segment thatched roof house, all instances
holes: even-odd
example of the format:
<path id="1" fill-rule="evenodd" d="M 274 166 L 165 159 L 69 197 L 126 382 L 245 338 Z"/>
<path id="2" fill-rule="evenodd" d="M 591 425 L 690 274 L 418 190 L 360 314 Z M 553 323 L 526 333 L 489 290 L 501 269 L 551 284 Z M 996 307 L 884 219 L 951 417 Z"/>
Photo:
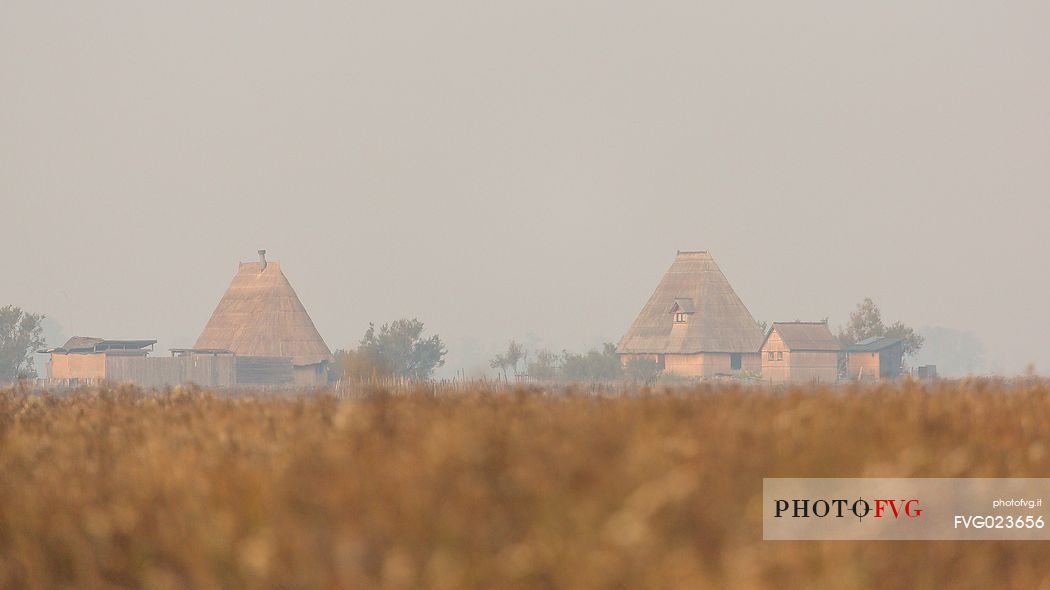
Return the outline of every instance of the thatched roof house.
<path id="1" fill-rule="evenodd" d="M 748 370 L 757 371 L 759 367 L 758 351 L 763 340 L 763 332 L 733 289 L 709 252 L 685 252 L 680 251 L 651 296 L 616 348 L 623 362 L 639 357 L 653 358 L 666 372 L 680 375 L 706 377 Z"/>
<path id="2" fill-rule="evenodd" d="M 297 383 L 308 385 L 326 383 L 331 353 L 277 262 L 265 260 L 265 251 L 260 251 L 259 262 L 241 262 L 238 270 L 196 343 L 194 349 L 228 350 L 239 356 L 268 357 L 291 357 Z"/>
<path id="3" fill-rule="evenodd" d="M 841 347 L 839 342 L 831 332 L 826 321 L 814 322 L 797 322 L 774 322 L 768 331 L 761 347 L 762 377 L 772 383 L 836 382 L 838 376 L 838 358 Z"/>

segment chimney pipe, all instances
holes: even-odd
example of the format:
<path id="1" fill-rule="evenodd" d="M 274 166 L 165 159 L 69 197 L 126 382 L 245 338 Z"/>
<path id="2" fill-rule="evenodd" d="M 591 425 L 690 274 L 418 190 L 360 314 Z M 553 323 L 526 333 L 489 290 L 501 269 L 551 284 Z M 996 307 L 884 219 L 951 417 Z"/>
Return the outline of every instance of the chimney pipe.
<path id="1" fill-rule="evenodd" d="M 259 260 L 261 268 L 260 267 L 260 272 L 266 269 L 267 263 L 265 256 L 267 250 L 261 249 L 257 251 L 259 256 Z"/>

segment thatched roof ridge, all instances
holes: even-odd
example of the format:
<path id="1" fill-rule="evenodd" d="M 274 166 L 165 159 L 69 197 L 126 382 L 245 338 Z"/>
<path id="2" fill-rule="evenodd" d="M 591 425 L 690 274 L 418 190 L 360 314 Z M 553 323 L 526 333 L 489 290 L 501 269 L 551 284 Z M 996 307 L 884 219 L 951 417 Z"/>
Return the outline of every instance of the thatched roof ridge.
<path id="1" fill-rule="evenodd" d="M 839 342 L 831 332 L 826 322 L 797 322 L 773 322 L 761 346 L 765 346 L 765 342 L 775 329 L 788 349 L 794 351 L 813 351 L 826 352 L 842 350 Z"/>
<path id="2" fill-rule="evenodd" d="M 758 353 L 764 334 L 733 289 L 711 255 L 705 251 L 695 252 L 680 252 L 617 347 L 619 353 L 654 354 L 658 353 L 687 354 L 706 352 Z M 675 329 L 674 317 L 671 312 L 675 302 L 690 299 L 692 310 L 686 324 Z"/>
<path id="3" fill-rule="evenodd" d="M 305 366 L 331 360 L 331 353 L 281 269 L 279 261 L 241 263 L 237 272 L 193 348 L 198 349 L 224 349 L 243 356 L 292 356 L 294 366 Z"/>

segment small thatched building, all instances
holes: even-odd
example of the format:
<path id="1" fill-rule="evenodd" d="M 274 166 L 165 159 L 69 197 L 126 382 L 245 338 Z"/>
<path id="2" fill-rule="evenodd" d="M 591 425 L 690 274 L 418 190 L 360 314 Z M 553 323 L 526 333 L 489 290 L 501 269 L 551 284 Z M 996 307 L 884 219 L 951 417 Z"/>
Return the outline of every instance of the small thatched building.
<path id="1" fill-rule="evenodd" d="M 739 298 L 710 254 L 706 251 L 680 252 L 617 347 L 622 362 L 626 363 L 635 358 L 652 358 L 665 373 L 694 377 L 712 377 L 749 371 L 758 372 L 760 368 L 758 352 L 763 340 L 762 330 Z"/>
<path id="2" fill-rule="evenodd" d="M 774 322 L 767 333 L 760 350 L 763 379 L 773 383 L 835 382 L 838 377 L 838 358 L 841 347 L 838 341 L 831 332 L 826 322 Z"/>
<path id="3" fill-rule="evenodd" d="M 301 302 L 276 261 L 268 262 L 265 258 L 265 251 L 260 250 L 258 262 L 242 262 L 228 288 L 194 346 L 187 353 L 203 350 L 227 350 L 239 357 L 290 357 L 294 370 L 294 381 L 300 385 L 317 385 L 326 383 L 331 354 Z"/>

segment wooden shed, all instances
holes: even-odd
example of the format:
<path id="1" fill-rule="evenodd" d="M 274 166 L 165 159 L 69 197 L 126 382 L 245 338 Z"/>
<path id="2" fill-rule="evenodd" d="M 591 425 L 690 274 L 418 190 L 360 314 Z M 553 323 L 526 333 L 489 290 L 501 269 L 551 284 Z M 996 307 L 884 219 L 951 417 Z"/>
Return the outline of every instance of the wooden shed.
<path id="1" fill-rule="evenodd" d="M 37 351 L 50 354 L 47 368 L 49 380 L 56 385 L 83 385 L 103 382 L 130 383 L 145 387 L 160 387 L 191 382 L 205 387 L 231 387 L 241 385 L 273 385 L 294 383 L 295 379 L 291 357 L 238 356 L 227 350 L 200 350 L 174 349 L 170 358 L 148 356 L 156 340 L 114 340 L 85 337 L 74 337 L 61 347 Z"/>
<path id="2" fill-rule="evenodd" d="M 47 365 L 48 378 L 53 381 L 71 384 L 91 383 L 111 379 L 122 359 L 144 359 L 152 350 L 157 340 L 117 340 L 89 337 L 73 336 L 63 346 L 36 351 L 50 355 Z"/>
<path id="3" fill-rule="evenodd" d="M 762 373 L 763 378 L 773 384 L 815 382 L 835 382 L 838 377 L 838 359 L 841 346 L 828 327 L 827 322 L 797 322 L 774 322 L 767 333 L 760 350 Z"/>
<path id="4" fill-rule="evenodd" d="M 332 358 L 330 351 L 315 327 L 310 317 L 281 269 L 279 261 L 266 261 L 264 250 L 260 250 L 258 262 L 241 262 L 235 275 L 192 350 L 228 350 L 238 356 L 267 357 L 290 357 L 294 370 L 294 382 L 300 385 L 319 385 L 327 383 L 328 368 Z"/>
<path id="5" fill-rule="evenodd" d="M 651 296 L 617 346 L 617 352 L 623 364 L 634 358 L 651 358 L 667 373 L 683 376 L 704 378 L 760 371 L 759 348 L 763 339 L 762 331 L 733 289 L 710 253 L 703 251 L 684 252 L 680 251 Z"/>
<path id="6" fill-rule="evenodd" d="M 846 347 L 847 363 L 847 371 L 850 379 L 861 380 L 874 380 L 898 378 L 902 373 L 904 341 L 900 338 L 878 337 L 872 337 Z"/>

